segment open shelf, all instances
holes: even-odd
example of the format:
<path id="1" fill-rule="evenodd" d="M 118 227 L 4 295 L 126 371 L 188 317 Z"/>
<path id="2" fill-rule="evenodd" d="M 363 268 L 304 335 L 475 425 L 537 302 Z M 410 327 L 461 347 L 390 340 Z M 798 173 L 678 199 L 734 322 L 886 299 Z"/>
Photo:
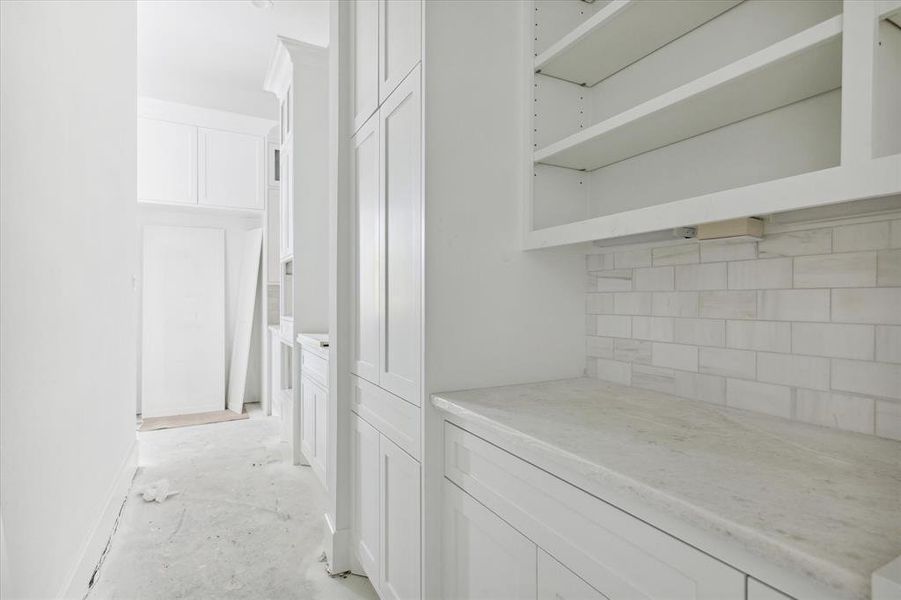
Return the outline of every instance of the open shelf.
<path id="1" fill-rule="evenodd" d="M 842 16 L 837 16 L 695 80 L 534 152 L 533 162 L 573 169 L 591 171 L 713 130 L 841 87 L 842 49 Z"/>
<path id="2" fill-rule="evenodd" d="M 901 155 L 896 154 L 851 166 L 840 166 L 725 190 L 651 206 L 583 220 L 527 232 L 524 242 L 525 249 L 545 248 L 662 231 L 678 227 L 751 216 L 758 216 L 858 200 L 896 196 L 896 202 L 901 202 Z"/>
<path id="3" fill-rule="evenodd" d="M 652 2 L 647 0 L 614 0 L 535 58 L 535 71 L 575 83 L 591 86 L 740 3 L 740 0 L 669 0 Z"/>

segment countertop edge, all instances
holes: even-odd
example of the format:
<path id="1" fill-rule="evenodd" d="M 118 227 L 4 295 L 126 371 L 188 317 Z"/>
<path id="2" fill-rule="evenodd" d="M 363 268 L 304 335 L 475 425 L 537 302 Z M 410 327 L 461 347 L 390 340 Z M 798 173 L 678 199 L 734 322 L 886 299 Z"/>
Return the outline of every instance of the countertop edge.
<path id="1" fill-rule="evenodd" d="M 477 435 L 489 432 L 500 438 L 499 446 L 510 443 L 506 450 L 539 468 L 641 520 L 739 570 L 777 586 L 782 585 L 783 591 L 801 596 L 797 589 L 800 585 L 813 592 L 838 598 L 869 598 L 870 579 L 843 567 L 786 547 L 754 530 L 637 481 L 623 474 L 569 452 L 547 442 L 461 406 L 438 393 L 431 396 L 432 405 L 460 422 L 477 426 L 485 432 L 472 431 Z M 552 469 L 531 460 L 533 451 L 547 459 L 547 463 L 554 464 L 559 459 L 588 466 L 599 474 L 599 481 L 581 476 L 573 470 Z M 760 561 L 777 569 L 781 576 L 760 571 Z M 673 529 L 673 521 L 681 522 L 684 528 Z M 517 455 L 518 451 L 527 450 L 528 456 Z"/>

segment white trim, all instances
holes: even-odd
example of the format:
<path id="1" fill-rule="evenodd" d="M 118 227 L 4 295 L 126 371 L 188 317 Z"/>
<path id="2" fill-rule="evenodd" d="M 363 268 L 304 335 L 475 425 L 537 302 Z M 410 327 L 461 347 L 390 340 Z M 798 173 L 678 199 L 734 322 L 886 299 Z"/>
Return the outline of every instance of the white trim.
<path id="1" fill-rule="evenodd" d="M 76 564 L 65 581 L 57 596 L 61 598 L 83 598 L 89 591 L 88 585 L 94 571 L 98 566 L 105 549 L 111 538 L 123 504 L 126 499 L 137 468 L 139 453 L 139 444 L 135 438 L 110 487 L 103 511 L 85 539 Z"/>
<path id="2" fill-rule="evenodd" d="M 212 109 L 204 107 L 166 101 L 149 97 L 139 97 L 137 101 L 137 113 L 138 117 L 193 125 L 210 129 L 215 129 L 234 132 L 263 137 L 267 137 L 272 128 L 277 125 L 277 121 L 231 112 Z"/>

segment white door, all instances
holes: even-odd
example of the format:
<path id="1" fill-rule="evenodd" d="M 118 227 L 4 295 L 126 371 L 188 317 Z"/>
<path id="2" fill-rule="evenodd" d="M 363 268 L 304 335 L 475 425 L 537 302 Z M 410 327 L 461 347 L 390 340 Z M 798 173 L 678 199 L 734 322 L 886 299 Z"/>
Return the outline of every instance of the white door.
<path id="1" fill-rule="evenodd" d="M 380 364 L 379 383 L 384 388 L 416 405 L 420 404 L 421 271 L 422 267 L 421 110 L 420 73 L 418 67 L 390 97 L 380 109 L 380 162 L 382 169 L 380 208 L 381 236 L 380 271 Z"/>
<path id="2" fill-rule="evenodd" d="M 379 57 L 379 5 L 378 0 L 355 0 L 352 4 L 353 33 L 352 37 L 354 69 L 352 100 L 354 117 L 353 131 L 357 131 L 376 110 L 379 103 L 378 85 L 379 81 L 378 69 Z"/>
<path id="3" fill-rule="evenodd" d="M 222 410 L 225 406 L 225 240 L 224 230 L 186 227 L 145 226 L 143 230 L 142 359 L 142 413 L 145 417 L 164 416 Z"/>
<path id="4" fill-rule="evenodd" d="M 210 129 L 198 129 L 199 157 L 199 205 L 237 208 L 263 209 L 263 202 L 265 146 L 263 137 Z"/>
<path id="5" fill-rule="evenodd" d="M 353 414 L 352 446 L 353 472 L 354 541 L 358 558 L 363 569 L 370 579 L 373 586 L 378 587 L 379 573 L 379 517 L 380 513 L 379 504 L 380 487 L 379 482 L 379 432 L 356 414 Z"/>
<path id="6" fill-rule="evenodd" d="M 422 10 L 420 0 L 379 0 L 379 98 L 383 102 L 412 70 L 421 59 L 421 32 Z"/>
<path id="7" fill-rule="evenodd" d="M 380 438 L 380 479 L 381 541 L 379 589 L 383 599 L 407 600 L 421 597 L 420 564 L 420 464 L 382 434 Z"/>
<path id="8" fill-rule="evenodd" d="M 443 556 L 444 566 L 443 586 L 445 600 L 536 600 L 536 547 L 534 543 L 449 481 L 444 481 L 444 552 Z"/>
<path id="9" fill-rule="evenodd" d="M 592 587 L 549 554 L 538 548 L 538 600 L 607 600 L 607 597 Z"/>
<path id="10" fill-rule="evenodd" d="M 137 201 L 179 204 L 197 204 L 197 128 L 193 126 L 144 118 L 137 118 Z"/>
<path id="11" fill-rule="evenodd" d="M 351 154 L 351 179 L 354 216 L 354 261 L 352 325 L 352 359 L 351 368 L 352 372 L 374 383 L 379 384 L 379 325 L 380 313 L 379 290 L 379 242 L 380 238 L 379 191 L 379 118 L 371 118 L 353 139 L 353 150 Z"/>

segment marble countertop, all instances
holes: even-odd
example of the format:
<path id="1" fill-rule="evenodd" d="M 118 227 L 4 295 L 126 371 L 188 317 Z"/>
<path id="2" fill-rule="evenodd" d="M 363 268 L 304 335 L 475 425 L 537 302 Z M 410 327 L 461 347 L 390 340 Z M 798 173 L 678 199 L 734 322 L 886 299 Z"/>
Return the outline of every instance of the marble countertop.
<path id="1" fill-rule="evenodd" d="M 490 434 L 491 441 L 534 461 L 574 485 L 603 498 L 606 491 L 629 500 L 628 513 L 644 507 L 674 517 L 753 556 L 757 556 L 827 587 L 842 597 L 869 598 L 871 573 L 901 555 L 901 443 L 871 436 L 842 432 L 585 378 L 434 394 L 431 402 L 464 426 L 469 423 Z"/>

